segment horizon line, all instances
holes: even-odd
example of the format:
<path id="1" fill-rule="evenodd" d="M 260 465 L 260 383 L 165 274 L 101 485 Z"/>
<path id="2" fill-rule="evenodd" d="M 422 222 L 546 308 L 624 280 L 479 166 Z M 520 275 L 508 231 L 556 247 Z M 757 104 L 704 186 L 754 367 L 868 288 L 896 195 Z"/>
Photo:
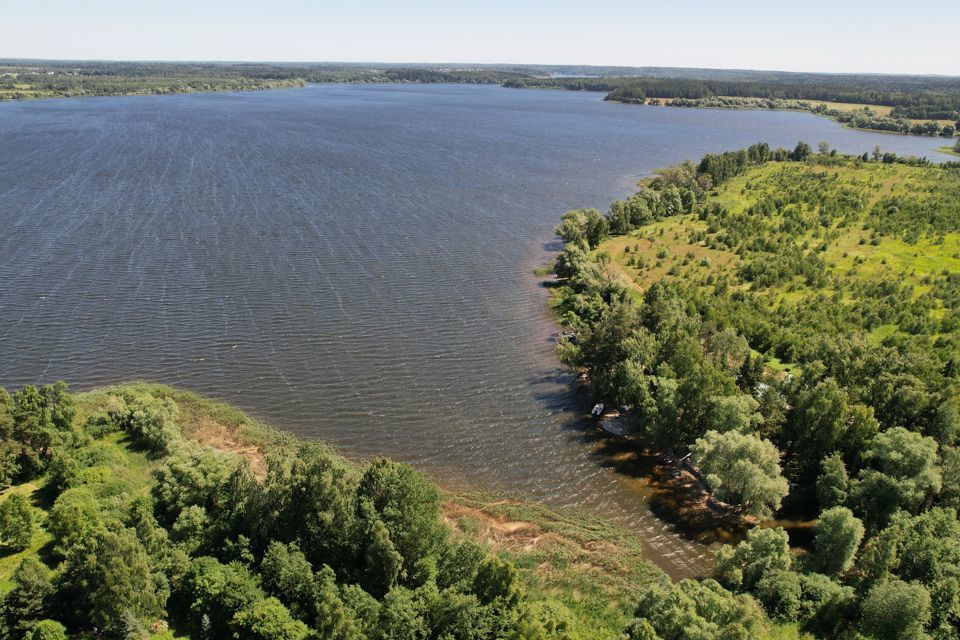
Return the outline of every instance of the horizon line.
<path id="1" fill-rule="evenodd" d="M 520 67 L 549 68 L 577 67 L 590 69 L 657 70 L 704 71 L 790 74 L 795 75 L 852 76 L 922 77 L 945 78 L 960 78 L 960 74 L 924 73 L 907 73 L 868 71 L 803 71 L 730 67 L 713 67 L 654 65 L 594 64 L 568 63 L 492 62 L 446 62 L 415 61 L 392 62 L 369 60 L 354 61 L 344 60 L 319 60 L 215 59 L 165 59 L 101 58 L 97 57 L 81 58 L 0 57 L 0 63 L 117 63 L 140 64 L 199 64 L 222 65 L 256 64 L 302 66 L 335 65 L 367 67 L 419 67 L 442 66 L 467 68 Z"/>

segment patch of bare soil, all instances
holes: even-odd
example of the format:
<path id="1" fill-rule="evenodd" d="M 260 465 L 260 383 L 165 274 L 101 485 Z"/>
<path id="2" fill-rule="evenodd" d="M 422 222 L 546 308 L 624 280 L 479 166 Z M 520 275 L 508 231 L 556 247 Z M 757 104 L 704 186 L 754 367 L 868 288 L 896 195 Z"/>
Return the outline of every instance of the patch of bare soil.
<path id="1" fill-rule="evenodd" d="M 562 541 L 561 537 L 553 533 L 545 531 L 533 522 L 509 520 L 501 516 L 496 516 L 481 509 L 450 501 L 446 501 L 442 506 L 442 519 L 450 527 L 480 541 L 487 543 L 496 548 L 514 551 L 528 551 L 547 541 Z M 468 531 L 463 531 L 461 519 L 468 519 L 477 524 L 476 529 L 471 525 Z"/>
<path id="2" fill-rule="evenodd" d="M 252 471 L 255 477 L 260 480 L 266 477 L 267 469 L 264 453 L 259 447 L 245 443 L 238 433 L 236 428 L 221 424 L 209 417 L 201 415 L 196 418 L 189 435 L 203 445 L 225 452 L 239 455 L 248 460 Z"/>

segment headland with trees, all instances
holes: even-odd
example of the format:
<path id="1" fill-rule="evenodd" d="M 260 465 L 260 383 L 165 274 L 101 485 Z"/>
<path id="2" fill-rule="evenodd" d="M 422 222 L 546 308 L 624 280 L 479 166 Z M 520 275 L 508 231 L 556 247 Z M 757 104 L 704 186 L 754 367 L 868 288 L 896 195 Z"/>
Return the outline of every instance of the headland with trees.
<path id="1" fill-rule="evenodd" d="M 557 347 L 563 361 L 586 376 L 593 397 L 626 413 L 632 434 L 646 445 L 690 461 L 714 498 L 758 524 L 740 544 L 721 549 L 713 577 L 729 593 L 748 594 L 773 618 L 824 638 L 957 638 L 960 619 L 960 471 L 958 381 L 960 311 L 954 291 L 960 262 L 960 163 L 936 164 L 874 151 L 855 158 L 800 142 L 792 151 L 761 144 L 668 168 L 642 183 L 636 195 L 613 203 L 607 213 L 579 209 L 566 214 L 556 232 L 566 241 L 555 268 L 554 310 L 568 333 Z M 771 518 L 782 512 L 815 522 L 812 546 L 792 550 L 788 533 Z M 683 638 L 666 622 L 651 621 L 633 638 Z"/>

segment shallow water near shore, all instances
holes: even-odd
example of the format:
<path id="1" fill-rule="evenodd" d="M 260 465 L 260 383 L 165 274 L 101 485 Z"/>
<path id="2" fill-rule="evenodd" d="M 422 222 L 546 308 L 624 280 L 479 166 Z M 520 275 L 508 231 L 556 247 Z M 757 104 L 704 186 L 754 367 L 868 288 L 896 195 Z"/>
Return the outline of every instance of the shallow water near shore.
<path id="1" fill-rule="evenodd" d="M 452 486 L 485 488 L 561 506 L 590 509 L 639 532 L 648 543 L 650 559 L 676 577 L 695 574 L 708 554 L 706 547 L 652 513 L 645 465 L 602 437 L 584 416 L 589 407 L 553 354 L 545 290 L 532 272 L 558 248 L 551 232 L 563 211 L 588 205 L 604 209 L 655 168 L 760 141 L 791 147 L 799 140 L 829 142 L 846 153 L 882 149 L 949 160 L 935 151 L 943 140 L 851 131 L 823 118 L 804 113 L 678 109 L 604 103 L 600 94 L 444 85 L 327 85 L 265 92 L 55 100 L 0 104 L 0 384 L 8 387 L 63 378 L 82 388 L 137 378 L 166 382 L 228 401 L 280 428 L 333 443 L 349 456 L 384 455 L 415 464 Z"/>

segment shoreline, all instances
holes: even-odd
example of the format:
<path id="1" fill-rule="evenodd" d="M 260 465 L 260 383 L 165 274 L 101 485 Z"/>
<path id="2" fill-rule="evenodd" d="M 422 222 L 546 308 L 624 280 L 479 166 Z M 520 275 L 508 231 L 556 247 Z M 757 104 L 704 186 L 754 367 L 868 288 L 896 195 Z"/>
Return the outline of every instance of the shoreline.
<path id="1" fill-rule="evenodd" d="M 202 93 L 233 93 L 265 91 L 302 88 L 311 83 L 304 81 L 291 81 L 287 84 L 241 87 L 176 90 L 137 91 L 108 93 L 87 93 L 60 95 L 26 95 L 13 97 L 0 94 L 0 104 L 5 103 L 29 102 L 40 100 L 51 100 L 85 98 L 140 97 L 155 96 L 169 96 Z"/>
<path id="2" fill-rule="evenodd" d="M 646 557 L 647 541 L 638 534 L 593 513 L 570 508 L 558 509 L 535 502 L 513 499 L 499 493 L 455 490 L 438 482 L 433 475 L 419 471 L 441 494 L 440 520 L 448 526 L 452 539 L 478 544 L 481 548 L 510 562 L 516 567 L 530 603 L 560 602 L 571 611 L 581 637 L 615 640 L 634 614 L 636 607 L 635 594 L 646 585 L 669 577 L 674 582 L 684 578 L 701 577 L 709 572 L 709 564 L 700 571 L 674 575 L 660 568 Z M 266 464 L 272 451 L 290 451 L 304 443 L 316 443 L 328 449 L 337 464 L 349 475 L 360 475 L 369 463 L 361 463 L 340 453 L 335 446 L 319 441 L 300 438 L 269 425 L 230 404 L 189 391 L 158 383 L 135 381 L 75 393 L 78 424 L 103 411 L 114 394 L 129 392 L 174 402 L 179 412 L 175 423 L 182 438 L 229 456 L 239 456 L 249 461 L 254 478 L 261 482 L 266 476 Z M 15 553 L 8 567 L 0 566 L 3 571 L 11 571 L 18 561 Z"/>
<path id="3" fill-rule="evenodd" d="M 943 136 L 931 134 L 918 134 L 910 132 L 866 128 L 853 126 L 849 123 L 841 122 L 837 116 L 827 113 L 821 113 L 814 110 L 794 107 L 786 107 L 782 108 L 757 106 L 741 106 L 677 105 L 661 101 L 672 100 L 668 98 L 653 98 L 654 102 L 626 99 L 620 99 L 605 97 L 602 101 L 635 106 L 668 107 L 687 109 L 695 109 L 729 111 L 778 111 L 800 113 L 806 113 L 831 120 L 850 130 L 874 133 L 881 133 L 905 136 L 914 136 L 922 138 L 934 138 L 951 139 Z M 863 105 L 864 108 L 870 108 L 870 105 Z M 956 139 L 956 134 L 951 138 Z M 943 151 L 944 147 L 938 150 Z"/>
<path id="4" fill-rule="evenodd" d="M 170 398 L 180 406 L 184 419 L 180 427 L 184 436 L 216 450 L 245 457 L 250 463 L 256 477 L 265 474 L 267 457 L 272 449 L 296 446 L 302 443 L 318 443 L 327 448 L 352 469 L 361 470 L 379 456 L 368 457 L 345 453 L 334 444 L 322 439 L 305 438 L 275 426 L 251 413 L 226 401 L 163 383 L 144 380 L 133 380 L 114 384 L 89 387 L 75 393 L 81 403 L 90 403 L 110 394 L 131 390 L 144 391 L 160 398 Z M 557 507 L 508 491 L 489 489 L 451 479 L 451 474 L 439 474 L 416 464 L 394 460 L 414 467 L 439 489 L 444 499 L 444 510 L 459 511 L 464 504 L 476 511 L 474 517 L 482 516 L 488 528 L 496 534 L 491 542 L 502 542 L 507 549 L 534 549 L 528 545 L 514 548 L 511 537 L 498 530 L 498 522 L 509 518 L 517 529 L 535 529 L 556 533 L 555 528 L 562 524 L 566 535 L 589 544 L 593 535 L 599 532 L 630 547 L 633 560 L 653 567 L 676 580 L 701 576 L 701 572 L 682 571 L 677 565 L 662 566 L 656 562 L 659 556 L 648 552 L 647 542 L 639 533 L 592 510 L 573 507 Z M 704 552 L 710 553 L 705 543 Z"/>

